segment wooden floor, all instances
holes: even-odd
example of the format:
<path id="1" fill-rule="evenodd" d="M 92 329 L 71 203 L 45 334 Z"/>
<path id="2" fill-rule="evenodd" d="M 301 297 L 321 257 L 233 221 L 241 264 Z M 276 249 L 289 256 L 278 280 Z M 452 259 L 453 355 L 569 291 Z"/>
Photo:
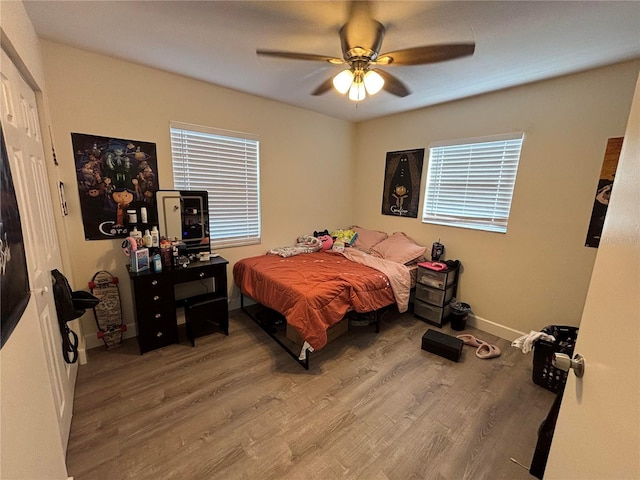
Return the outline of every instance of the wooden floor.
<path id="1" fill-rule="evenodd" d="M 143 479 L 296 479 L 532 479 L 528 472 L 509 458 L 529 466 L 537 439 L 537 430 L 553 402 L 554 395 L 531 381 L 532 358 L 494 336 L 471 329 L 467 331 L 502 348 L 502 357 L 488 360 L 477 359 L 473 347 L 465 346 L 459 364 L 421 350 L 421 337 L 430 326 L 407 314 L 385 313 L 379 335 L 370 327 L 356 327 L 311 357 L 311 370 L 305 371 L 241 311 L 233 311 L 230 320 L 230 336 L 216 334 L 197 339 L 195 349 L 185 342 L 141 355 L 134 339 L 126 340 L 118 350 L 91 349 L 88 363 L 79 369 L 67 461 L 69 475 L 76 480 Z M 441 331 L 456 335 L 447 325 Z"/>

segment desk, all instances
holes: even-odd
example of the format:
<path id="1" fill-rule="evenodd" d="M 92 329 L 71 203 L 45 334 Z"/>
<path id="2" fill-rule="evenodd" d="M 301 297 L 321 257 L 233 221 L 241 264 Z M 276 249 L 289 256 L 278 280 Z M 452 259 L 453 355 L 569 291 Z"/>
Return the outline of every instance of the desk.
<path id="1" fill-rule="evenodd" d="M 129 272 L 134 303 L 135 318 L 138 342 L 141 354 L 170 344 L 179 342 L 178 335 L 176 308 L 189 303 L 189 298 L 176 301 L 174 288 L 175 284 L 209 279 L 213 279 L 214 291 L 209 293 L 209 297 L 213 299 L 213 315 L 217 324 L 228 334 L 227 267 L 228 261 L 220 256 L 205 262 L 196 261 L 191 263 L 186 267 L 166 269 L 159 273 L 154 273 L 151 269 L 136 273 Z"/>

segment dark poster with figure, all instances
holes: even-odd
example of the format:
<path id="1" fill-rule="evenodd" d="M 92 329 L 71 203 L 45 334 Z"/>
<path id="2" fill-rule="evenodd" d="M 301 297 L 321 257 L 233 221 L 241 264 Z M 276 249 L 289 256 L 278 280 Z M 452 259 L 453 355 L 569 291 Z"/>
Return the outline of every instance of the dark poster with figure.
<path id="1" fill-rule="evenodd" d="M 1 212 L 0 221 L 0 278 L 1 300 L 1 315 L 0 348 L 6 343 L 26 308 L 30 297 L 29 282 L 20 216 L 3 133 L 0 128 L 1 142 L 1 161 L 0 208 Z"/>
<path id="2" fill-rule="evenodd" d="M 97 240 L 127 237 L 128 233 L 125 217 L 127 207 L 134 207 L 146 206 L 150 215 L 156 215 L 155 193 L 158 189 L 158 180 L 156 144 L 132 140 L 117 139 L 85 134 L 71 133 L 85 236 L 86 240 Z"/>
<path id="3" fill-rule="evenodd" d="M 387 152 L 382 205 L 382 214 L 406 217 L 416 218 L 418 213 L 421 176 L 425 149 L 410 150 L 393 152 Z"/>
<path id="4" fill-rule="evenodd" d="M 613 138 L 609 138 L 607 144 L 597 189 L 595 195 L 591 218 L 585 243 L 585 246 L 598 248 L 599 244 L 604 222 L 613 185 L 623 141 L 624 137 L 617 137 Z"/>

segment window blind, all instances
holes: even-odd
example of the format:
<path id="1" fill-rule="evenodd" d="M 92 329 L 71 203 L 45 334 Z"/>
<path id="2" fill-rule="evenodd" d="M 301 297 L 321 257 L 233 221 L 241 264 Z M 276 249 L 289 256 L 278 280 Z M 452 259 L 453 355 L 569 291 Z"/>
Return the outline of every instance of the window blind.
<path id="1" fill-rule="evenodd" d="M 259 141 L 255 135 L 226 131 L 205 127 L 171 122 L 170 126 L 173 170 L 174 178 L 174 188 L 180 190 L 208 190 L 209 210 L 209 219 L 212 248 L 247 245 L 260 243 L 261 228 L 259 184 Z"/>
<path id="2" fill-rule="evenodd" d="M 524 133 L 512 134 L 451 142 L 441 142 L 430 145 L 430 151 L 422 222 L 506 233 Z"/>

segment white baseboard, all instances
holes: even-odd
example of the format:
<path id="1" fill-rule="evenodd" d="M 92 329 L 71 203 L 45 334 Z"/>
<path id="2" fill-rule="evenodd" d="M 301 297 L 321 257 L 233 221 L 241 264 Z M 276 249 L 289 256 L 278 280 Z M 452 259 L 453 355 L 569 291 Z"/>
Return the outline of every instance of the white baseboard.
<path id="1" fill-rule="evenodd" d="M 93 332 L 92 334 L 85 335 L 86 349 L 96 348 L 97 347 L 104 346 L 103 340 L 97 337 L 97 333 Z M 137 333 L 135 323 L 127 324 L 126 323 L 127 329 L 123 334 L 123 339 L 131 338 L 136 337 Z M 86 363 L 86 351 L 85 354 L 85 362 L 80 364 Z"/>
<path id="2" fill-rule="evenodd" d="M 472 314 L 469 314 L 467 321 L 467 325 L 507 340 L 511 342 L 517 338 L 525 335 L 525 333 L 506 326 L 502 325 Z"/>

